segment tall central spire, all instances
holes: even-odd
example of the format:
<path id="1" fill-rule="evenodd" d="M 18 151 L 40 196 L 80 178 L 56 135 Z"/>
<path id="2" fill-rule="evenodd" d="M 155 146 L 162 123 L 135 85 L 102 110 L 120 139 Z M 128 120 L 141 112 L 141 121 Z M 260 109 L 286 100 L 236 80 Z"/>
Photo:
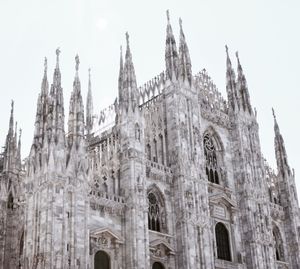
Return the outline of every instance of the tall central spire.
<path id="1" fill-rule="evenodd" d="M 166 39 L 165 58 L 166 70 L 167 76 L 172 80 L 176 80 L 178 77 L 178 55 L 176 46 L 176 42 L 173 33 L 172 28 L 170 22 L 169 10 L 166 11 L 167 16 L 167 20 Z"/>

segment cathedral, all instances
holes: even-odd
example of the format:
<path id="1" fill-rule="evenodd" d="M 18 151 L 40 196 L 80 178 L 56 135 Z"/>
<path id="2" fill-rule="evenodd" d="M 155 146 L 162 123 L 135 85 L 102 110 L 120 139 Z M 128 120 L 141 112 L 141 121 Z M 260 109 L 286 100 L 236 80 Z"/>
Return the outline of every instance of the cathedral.
<path id="1" fill-rule="evenodd" d="M 126 33 L 126 50 L 124 58 L 121 49 L 118 83 L 118 95 L 113 104 L 99 113 L 94 113 L 91 77 L 87 86 L 87 101 L 83 101 L 79 70 L 79 56 L 75 57 L 75 73 L 68 114 L 65 119 L 63 90 L 61 85 L 60 50 L 56 49 L 56 65 L 54 69 L 52 83 L 48 82 L 47 59 L 45 59 L 44 72 L 37 102 L 32 144 L 28 156 L 21 158 L 21 134 L 15 125 L 13 101 L 5 145 L 0 157 L 0 268 L 7 269 L 216 269 L 300 269 L 300 220 L 294 170 L 290 168 L 284 143 L 274 111 L 274 147 L 278 169 L 273 170 L 262 155 L 256 112 L 252 105 L 245 75 L 237 52 L 237 70 L 233 69 L 229 51 L 226 45 L 226 98 L 223 98 L 205 69 L 194 74 L 181 20 L 180 25 L 179 43 L 175 41 L 168 12 L 165 45 L 165 70 L 141 86 L 137 86 L 128 33 Z"/>

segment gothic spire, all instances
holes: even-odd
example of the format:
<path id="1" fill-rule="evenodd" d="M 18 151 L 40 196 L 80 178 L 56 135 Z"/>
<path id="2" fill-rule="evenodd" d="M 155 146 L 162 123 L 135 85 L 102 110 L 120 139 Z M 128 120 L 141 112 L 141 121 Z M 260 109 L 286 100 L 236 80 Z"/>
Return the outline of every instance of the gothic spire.
<path id="1" fill-rule="evenodd" d="M 69 109 L 68 130 L 68 139 L 69 147 L 70 147 L 74 144 L 78 147 L 80 142 L 84 135 L 84 113 L 82 97 L 81 92 L 81 87 L 78 73 L 79 67 L 79 63 L 80 63 L 78 54 L 77 56 L 76 54 L 75 61 L 75 69 L 76 71 L 74 80 L 73 85 L 73 90 L 71 94 Z"/>
<path id="2" fill-rule="evenodd" d="M 64 148 L 65 144 L 65 140 L 64 117 L 65 119 L 64 112 L 64 107 L 63 90 L 61 86 L 61 74 L 59 68 L 59 56 L 61 51 L 58 47 L 56 50 L 56 66 L 54 70 L 53 81 L 51 88 L 50 94 L 48 102 L 49 110 L 47 113 L 48 120 L 47 123 L 47 128 L 52 130 L 52 135 L 50 140 L 56 144 L 60 144 L 60 148 Z"/>
<path id="3" fill-rule="evenodd" d="M 192 80 L 192 75 L 191 62 L 190 58 L 189 51 L 185 38 L 185 37 L 182 26 L 182 20 L 180 17 L 179 21 L 180 27 L 180 35 L 179 54 L 179 76 L 183 81 L 187 80 L 191 86 Z"/>
<path id="4" fill-rule="evenodd" d="M 274 137 L 275 153 L 276 159 L 278 172 L 282 175 L 283 178 L 287 177 L 286 176 L 291 174 L 290 168 L 288 164 L 286 151 L 283 138 L 280 132 L 275 113 L 273 107 L 272 109 L 274 121 L 274 125 L 275 139 Z"/>
<path id="5" fill-rule="evenodd" d="M 123 74 L 123 59 L 122 50 L 122 46 L 120 46 L 120 64 L 119 71 L 118 88 L 118 93 L 119 103 L 121 102 L 122 96 L 122 90 Z"/>
<path id="6" fill-rule="evenodd" d="M 12 99 L 11 104 L 11 110 L 9 124 L 9 129 L 8 134 L 10 137 L 11 138 L 13 137 L 14 121 L 14 102 Z"/>
<path id="7" fill-rule="evenodd" d="M 91 82 L 91 69 L 90 67 L 88 71 L 89 73 L 88 91 L 86 105 L 86 126 L 87 134 L 90 134 L 92 130 L 93 126 L 93 101 L 92 97 Z"/>
<path id="8" fill-rule="evenodd" d="M 41 91 L 41 95 L 46 96 L 48 93 L 48 89 L 49 87 L 47 77 L 47 59 L 45 56 L 44 63 L 44 74 L 42 82 Z"/>
<path id="9" fill-rule="evenodd" d="M 59 85 L 60 87 L 61 81 L 61 75 L 59 67 L 59 56 L 61 52 L 59 47 L 58 49 L 57 47 L 56 52 L 56 66 L 54 71 L 53 82 L 54 86 L 58 87 Z"/>
<path id="10" fill-rule="evenodd" d="M 246 79 L 244 74 L 243 71 L 238 54 L 238 52 L 236 52 L 236 56 L 238 64 L 238 71 L 237 88 L 238 92 L 241 97 L 241 99 L 240 101 L 244 111 L 248 110 L 249 113 L 252 114 L 252 108 L 251 106 L 249 93 Z"/>
<path id="11" fill-rule="evenodd" d="M 227 92 L 228 100 L 229 105 L 232 110 L 235 110 L 237 106 L 239 106 L 238 98 L 236 88 L 236 77 L 233 67 L 232 69 L 232 64 L 230 58 L 227 45 L 225 45 L 226 51 L 226 57 L 227 55 L 226 64 L 226 88 Z"/>
<path id="12" fill-rule="evenodd" d="M 121 97 L 122 95 L 122 103 L 124 103 L 126 110 L 128 109 L 129 105 L 130 104 L 133 110 L 134 110 L 137 104 L 137 86 L 135 73 L 134 66 L 132 60 L 132 55 L 130 50 L 129 41 L 129 35 L 127 31 L 126 34 L 126 41 L 127 45 L 126 50 L 124 68 L 123 73 L 122 92 Z"/>
<path id="13" fill-rule="evenodd" d="M 4 166 L 4 171 L 11 171 L 15 156 L 16 144 L 16 142 L 14 132 L 14 102 L 12 99 L 11 104 L 11 109 L 9 123 L 9 129 L 6 138 L 4 153 L 4 163 L 3 168 Z"/>
<path id="14" fill-rule="evenodd" d="M 166 11 L 167 15 L 167 20 L 166 39 L 165 58 L 166 70 L 167 76 L 172 80 L 176 80 L 178 76 L 178 55 L 176 46 L 176 42 L 173 33 L 172 28 L 170 23 L 169 10 Z"/>
<path id="15" fill-rule="evenodd" d="M 21 169 L 21 141 L 22 129 L 19 129 L 19 137 L 18 142 L 17 153 L 16 160 L 16 164 L 19 169 Z"/>

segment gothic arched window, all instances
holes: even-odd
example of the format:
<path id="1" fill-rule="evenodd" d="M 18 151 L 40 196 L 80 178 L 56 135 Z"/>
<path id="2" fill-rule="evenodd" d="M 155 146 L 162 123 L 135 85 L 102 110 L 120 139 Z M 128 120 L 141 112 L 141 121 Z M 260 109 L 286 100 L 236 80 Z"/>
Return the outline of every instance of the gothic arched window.
<path id="1" fill-rule="evenodd" d="M 219 223 L 216 224 L 215 231 L 216 240 L 217 252 L 217 258 L 220 259 L 224 260 L 231 261 L 230 248 L 229 234 L 227 229 L 224 224 L 223 224 L 219 222 Z"/>
<path id="2" fill-rule="evenodd" d="M 164 269 L 165 267 L 159 262 L 155 262 L 152 267 L 152 269 Z"/>
<path id="3" fill-rule="evenodd" d="M 102 251 L 98 251 L 95 255 L 94 260 L 94 269 L 110 269 L 110 258 L 108 254 L 106 252 Z"/>
<path id="4" fill-rule="evenodd" d="M 278 228 L 279 227 L 274 226 L 273 231 L 273 236 L 275 252 L 276 260 L 280 261 L 284 261 L 284 255 L 283 244 L 280 232 Z"/>
<path id="5" fill-rule="evenodd" d="M 204 151 L 206 166 L 205 170 L 206 170 L 207 179 L 211 182 L 213 183 L 220 184 L 220 174 L 219 176 L 220 170 L 218 164 L 216 149 L 212 138 L 210 134 L 205 134 L 204 137 L 203 141 L 204 147 Z"/>
<path id="6" fill-rule="evenodd" d="M 158 232 L 162 232 L 164 224 L 163 217 L 163 206 L 160 198 L 154 191 L 150 191 L 148 194 L 148 226 L 149 230 L 157 231 Z"/>

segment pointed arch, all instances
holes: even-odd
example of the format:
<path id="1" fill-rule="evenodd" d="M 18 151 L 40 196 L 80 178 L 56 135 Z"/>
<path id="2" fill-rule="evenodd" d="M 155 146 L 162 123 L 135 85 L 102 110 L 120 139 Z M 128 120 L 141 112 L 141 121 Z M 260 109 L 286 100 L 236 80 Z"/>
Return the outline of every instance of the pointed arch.
<path id="1" fill-rule="evenodd" d="M 221 184 L 221 181 L 223 181 L 223 174 L 222 167 L 224 162 L 223 157 L 224 159 L 224 149 L 223 144 L 219 136 L 215 130 L 211 127 L 210 127 L 204 132 L 203 139 L 203 144 L 205 160 L 205 168 L 207 179 L 211 182 L 217 184 Z"/>
<path id="2" fill-rule="evenodd" d="M 149 187 L 147 192 L 148 206 L 148 226 L 149 230 L 151 230 L 159 232 L 166 232 L 166 228 L 165 201 L 164 196 L 158 187 L 154 184 Z"/>
<path id="3" fill-rule="evenodd" d="M 165 268 L 162 263 L 158 262 L 154 262 L 152 268 L 153 269 L 165 269 Z"/>
<path id="4" fill-rule="evenodd" d="M 223 223 L 220 222 L 216 224 L 215 228 L 215 232 L 217 251 L 217 258 L 220 259 L 224 260 L 231 261 L 230 246 L 229 232 Z"/>
<path id="5" fill-rule="evenodd" d="M 109 269 L 111 268 L 110 263 L 110 256 L 104 251 L 101 250 L 97 252 L 96 253 L 94 257 L 94 269 Z"/>

